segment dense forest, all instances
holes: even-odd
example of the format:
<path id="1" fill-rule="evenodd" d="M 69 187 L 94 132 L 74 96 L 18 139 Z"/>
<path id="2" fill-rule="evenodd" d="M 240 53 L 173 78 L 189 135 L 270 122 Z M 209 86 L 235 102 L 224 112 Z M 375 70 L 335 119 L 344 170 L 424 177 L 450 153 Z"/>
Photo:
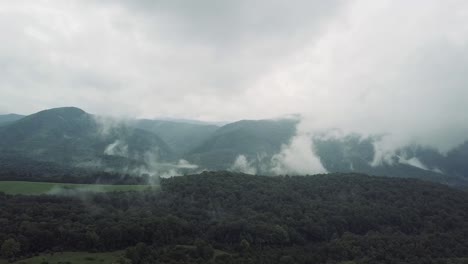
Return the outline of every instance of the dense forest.
<path id="1" fill-rule="evenodd" d="M 63 183 L 98 184 L 147 184 L 150 176 L 147 174 L 132 174 L 113 171 L 106 171 L 97 169 L 83 168 L 77 168 L 46 161 L 36 161 L 21 156 L 13 155 L 6 155 L 0 155 L 0 181 L 22 181 L 45 182 Z"/>
<path id="2" fill-rule="evenodd" d="M 355 174 L 335 174 L 304 177 L 265 177 L 225 172 L 206 172 L 199 175 L 184 176 L 161 180 L 161 189 L 157 191 L 127 192 L 99 194 L 85 193 L 74 196 L 28 196 L 0 194 L 0 233 L 1 253 L 5 258 L 19 259 L 42 252 L 79 251 L 109 251 L 125 249 L 125 258 L 121 258 L 121 263 L 368 263 L 468 263 L 468 193 L 445 186 L 416 180 L 366 176 Z"/>

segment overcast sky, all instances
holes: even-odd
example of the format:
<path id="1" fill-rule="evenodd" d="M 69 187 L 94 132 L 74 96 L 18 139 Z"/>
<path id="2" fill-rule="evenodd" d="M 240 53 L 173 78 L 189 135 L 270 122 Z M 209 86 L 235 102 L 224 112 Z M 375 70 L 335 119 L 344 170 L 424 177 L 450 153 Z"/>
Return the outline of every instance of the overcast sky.
<path id="1" fill-rule="evenodd" d="M 468 1 L 440 0 L 365 0 L 361 1 L 315 0 L 292 1 L 256 0 L 222 1 L 214 0 L 128 1 L 0 0 L 0 113 L 12 112 L 26 114 L 47 108 L 63 106 L 76 106 L 92 113 L 153 118 L 158 117 L 188 118 L 211 121 L 277 117 L 289 114 L 302 114 L 306 120 L 301 126 L 303 130 L 334 127 L 375 133 L 386 131 L 409 134 L 427 143 L 439 139 L 449 145 L 467 135 L 468 74 Z"/>

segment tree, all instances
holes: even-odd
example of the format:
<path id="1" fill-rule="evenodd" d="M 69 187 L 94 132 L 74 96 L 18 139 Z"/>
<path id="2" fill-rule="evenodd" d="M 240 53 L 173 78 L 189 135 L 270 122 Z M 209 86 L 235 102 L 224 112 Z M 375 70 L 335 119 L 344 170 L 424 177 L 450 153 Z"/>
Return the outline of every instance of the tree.
<path id="1" fill-rule="evenodd" d="M 295 262 L 293 257 L 289 256 L 282 256 L 280 259 L 280 263 L 283 264 L 294 264 Z"/>
<path id="2" fill-rule="evenodd" d="M 125 253 L 125 257 L 130 260 L 131 260 L 131 263 L 137 264 L 142 263 L 143 260 L 150 255 L 151 251 L 149 247 L 144 243 L 139 242 L 136 246 L 128 248 L 127 249 Z"/>
<path id="3" fill-rule="evenodd" d="M 88 230 L 85 234 L 86 244 L 87 248 L 95 250 L 98 248 L 96 248 L 99 244 L 99 237 L 96 233 L 96 232 L 92 230 Z"/>
<path id="4" fill-rule="evenodd" d="M 243 239 L 242 239 L 240 243 L 240 251 L 242 255 L 246 255 L 250 249 L 250 244 L 247 240 Z"/>
<path id="5" fill-rule="evenodd" d="M 195 244 L 198 256 L 199 256 L 204 259 L 207 260 L 212 258 L 214 254 L 214 250 L 211 244 L 210 244 L 205 241 L 198 239 L 197 239 L 194 244 Z"/>
<path id="6" fill-rule="evenodd" d="M 0 251 L 2 256 L 9 258 L 15 257 L 20 251 L 20 243 L 18 242 L 14 239 L 10 238 L 10 239 L 5 240 L 2 245 Z"/>

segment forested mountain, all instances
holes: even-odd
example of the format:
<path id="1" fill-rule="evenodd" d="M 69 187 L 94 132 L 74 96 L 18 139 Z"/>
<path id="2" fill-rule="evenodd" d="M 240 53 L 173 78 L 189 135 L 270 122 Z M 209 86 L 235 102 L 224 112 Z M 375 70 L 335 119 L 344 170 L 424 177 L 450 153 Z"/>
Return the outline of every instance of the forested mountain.
<path id="1" fill-rule="evenodd" d="M 211 169 L 226 169 L 230 167 L 239 155 L 244 155 L 249 159 L 253 159 L 260 162 L 265 158 L 268 160 L 273 155 L 279 152 L 282 145 L 288 143 L 295 133 L 295 127 L 298 121 L 291 119 L 281 119 L 279 120 L 244 120 L 228 124 L 220 128 L 208 139 L 196 148 L 191 151 L 187 157 L 192 162 Z"/>
<path id="2" fill-rule="evenodd" d="M 145 119 L 141 120 L 136 120 L 136 127 L 146 130 L 155 134 L 165 141 L 174 152 L 179 155 L 182 156 L 196 147 L 209 138 L 219 127 L 214 125 L 199 123 L 189 123 L 180 121 L 154 120 Z"/>
<path id="3" fill-rule="evenodd" d="M 314 141 L 316 152 L 327 171 L 332 172 L 343 172 L 350 171 L 382 176 L 410 178 L 415 178 L 437 182 L 455 186 L 459 185 L 468 186 L 468 178 L 463 174 L 455 173 L 446 169 L 445 163 L 452 157 L 445 157 L 437 151 L 432 149 L 415 146 L 407 147 L 398 151 L 392 158 L 392 163 L 384 162 L 373 164 L 375 154 L 374 143 L 375 139 L 370 137 L 366 138 L 356 134 L 352 134 L 339 138 L 325 138 L 317 137 Z M 419 162 L 415 164 L 410 161 L 415 159 Z M 467 172 L 462 169 L 458 172 Z M 468 161 L 468 157 L 464 160 Z"/>
<path id="4" fill-rule="evenodd" d="M 72 107 L 66 107 L 42 111 L 28 116 L 0 128 L 0 147 L 3 154 L 22 156 L 32 159 L 52 162 L 68 166 L 121 169 L 144 166 L 145 155 L 151 155 L 159 160 L 170 160 L 174 158 L 172 152 L 165 142 L 156 135 L 143 130 L 121 124 L 111 126 L 80 109 Z"/>
<path id="5" fill-rule="evenodd" d="M 0 115 L 0 126 L 5 125 L 18 120 L 24 117 L 23 115 L 13 114 L 7 114 L 3 115 Z"/>
<path id="6" fill-rule="evenodd" d="M 220 127 L 204 123 L 145 119 L 125 121 L 95 116 L 73 106 L 46 110 L 24 117 L 17 115 L 0 116 L 0 147 L 3 165 L 0 161 L 0 175 L 12 166 L 4 162 L 13 160 L 47 162 L 62 168 L 75 167 L 119 172 L 127 174 L 179 175 L 207 170 L 230 170 L 269 175 L 274 175 L 279 173 L 273 170 L 275 158 L 291 141 L 296 134 L 297 119 L 253 120 L 244 120 L 224 125 Z M 468 143 L 464 143 L 444 154 L 432 148 L 414 145 L 402 147 L 395 152 L 393 156 L 383 162 L 375 162 L 377 136 L 364 137 L 358 134 L 333 136 L 333 131 L 329 133 L 310 135 L 313 151 L 327 172 L 359 172 L 373 175 L 417 178 L 457 186 L 468 186 Z M 296 173 L 293 171 L 281 171 L 279 174 Z M 239 157 L 243 166 L 238 166 Z"/>
<path id="7" fill-rule="evenodd" d="M 134 263 L 396 263 L 466 263 L 468 254 L 468 193 L 441 185 L 415 180 L 348 174 L 318 175 L 306 177 L 266 177 L 224 172 L 206 172 L 199 175 L 182 176 L 162 180 L 160 191 L 95 194 L 76 196 L 13 196 L 0 194 L 0 240 L 19 246 L 5 252 L 16 258 L 46 251 L 109 251 L 127 248 L 126 257 Z"/>
<path id="8" fill-rule="evenodd" d="M 468 140 L 462 144 L 448 152 L 445 159 L 436 160 L 435 167 L 440 163 L 444 164 L 440 167 L 449 174 L 457 175 L 458 176 L 462 176 L 468 179 Z M 430 161 L 426 163 L 431 164 Z"/>

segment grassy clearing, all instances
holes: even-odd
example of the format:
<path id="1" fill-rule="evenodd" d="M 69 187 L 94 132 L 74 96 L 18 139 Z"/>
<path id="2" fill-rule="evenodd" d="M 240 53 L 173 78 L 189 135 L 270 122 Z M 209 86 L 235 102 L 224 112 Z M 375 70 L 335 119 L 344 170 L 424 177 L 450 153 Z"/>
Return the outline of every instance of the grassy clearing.
<path id="1" fill-rule="evenodd" d="M 141 191 L 150 188 L 155 188 L 158 186 L 138 185 L 112 185 L 90 184 L 72 184 L 58 183 L 36 182 L 10 181 L 0 181 L 0 191 L 9 194 L 38 195 L 39 194 L 62 194 L 71 191 L 80 191 L 101 192 L 124 191 Z"/>
<path id="2" fill-rule="evenodd" d="M 44 254 L 34 257 L 14 262 L 9 264 L 39 264 L 43 263 L 54 264 L 60 264 L 58 263 L 67 264 L 107 264 L 116 263 L 117 259 L 123 255 L 123 251 L 117 251 L 113 252 L 98 253 L 78 252 L 68 252 L 49 254 Z M 0 264 L 9 263 L 5 260 L 0 260 Z"/>

